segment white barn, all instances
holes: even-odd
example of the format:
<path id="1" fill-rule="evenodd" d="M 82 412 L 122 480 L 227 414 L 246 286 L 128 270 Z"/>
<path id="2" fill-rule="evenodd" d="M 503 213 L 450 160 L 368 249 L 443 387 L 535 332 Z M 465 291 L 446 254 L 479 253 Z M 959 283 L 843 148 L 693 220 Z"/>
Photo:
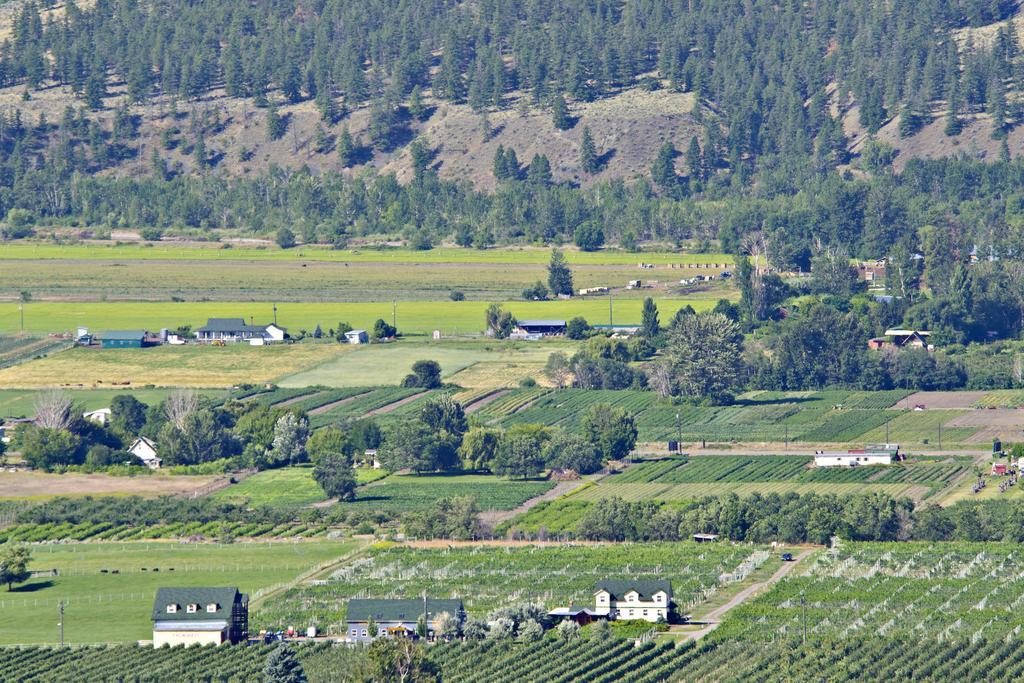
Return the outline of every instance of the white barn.
<path id="1" fill-rule="evenodd" d="M 871 465 L 890 465 L 893 461 L 893 457 L 891 453 L 819 453 L 815 455 L 815 467 L 851 467 Z"/>
<path id="2" fill-rule="evenodd" d="M 163 460 L 157 456 L 156 445 L 149 439 L 145 437 L 137 437 L 128 449 L 128 452 L 134 455 L 138 458 L 147 466 L 151 469 L 159 469 Z"/>

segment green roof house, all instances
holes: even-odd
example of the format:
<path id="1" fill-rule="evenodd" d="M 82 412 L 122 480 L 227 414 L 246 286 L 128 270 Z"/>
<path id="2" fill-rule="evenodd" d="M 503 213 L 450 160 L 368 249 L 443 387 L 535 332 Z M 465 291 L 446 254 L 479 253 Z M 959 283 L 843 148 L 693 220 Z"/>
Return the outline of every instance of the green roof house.
<path id="1" fill-rule="evenodd" d="M 416 638 L 416 625 L 421 616 L 426 616 L 427 628 L 427 638 L 433 640 L 440 631 L 440 616 L 446 613 L 458 620 L 460 625 L 464 620 L 465 614 L 462 601 L 457 599 L 443 600 L 425 599 L 353 599 L 349 601 L 346 615 L 347 627 L 347 640 L 354 642 L 369 642 L 374 636 Z M 369 627 L 371 619 L 376 625 L 376 634 L 369 634 Z"/>
<path id="2" fill-rule="evenodd" d="M 248 634 L 248 596 L 231 587 L 196 587 L 192 588 L 160 588 L 157 592 L 152 611 L 154 647 L 183 645 L 236 643 L 245 641 Z"/>
<path id="3" fill-rule="evenodd" d="M 146 331 L 140 330 L 114 330 L 103 332 L 100 336 L 101 344 L 102 348 L 141 348 L 145 345 L 145 341 L 147 337 Z"/>

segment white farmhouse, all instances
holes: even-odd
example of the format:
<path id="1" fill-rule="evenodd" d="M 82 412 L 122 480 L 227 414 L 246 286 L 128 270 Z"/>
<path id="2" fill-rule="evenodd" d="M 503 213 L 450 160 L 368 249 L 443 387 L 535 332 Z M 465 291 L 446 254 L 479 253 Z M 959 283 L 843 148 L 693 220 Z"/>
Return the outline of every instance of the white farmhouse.
<path id="1" fill-rule="evenodd" d="M 128 449 L 128 452 L 134 455 L 138 458 L 147 466 L 152 469 L 159 469 L 162 461 L 157 455 L 156 445 L 146 437 L 137 437 Z"/>
<path id="2" fill-rule="evenodd" d="M 643 620 L 651 622 L 668 621 L 672 608 L 672 589 L 671 582 L 666 580 L 605 580 L 597 583 L 595 590 L 595 614 L 605 616 L 610 619 Z"/>

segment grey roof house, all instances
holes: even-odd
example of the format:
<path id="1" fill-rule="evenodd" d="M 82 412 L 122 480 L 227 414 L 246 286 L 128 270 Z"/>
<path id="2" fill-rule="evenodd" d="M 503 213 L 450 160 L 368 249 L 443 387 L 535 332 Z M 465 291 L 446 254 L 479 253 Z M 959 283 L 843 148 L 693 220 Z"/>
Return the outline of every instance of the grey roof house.
<path id="1" fill-rule="evenodd" d="M 197 341 L 245 341 L 255 339 L 265 339 L 269 341 L 282 341 L 286 335 L 286 330 L 274 324 L 262 325 L 246 324 L 243 318 L 209 318 L 206 325 L 196 331 Z"/>
<path id="2" fill-rule="evenodd" d="M 152 613 L 154 647 L 183 645 L 236 643 L 244 641 L 248 634 L 248 595 L 241 593 L 234 587 L 196 587 L 192 588 L 159 588 L 155 598 Z"/>
<path id="3" fill-rule="evenodd" d="M 457 599 L 442 600 L 426 598 L 427 599 L 353 599 L 348 602 L 346 620 L 347 624 L 346 633 L 348 641 L 368 642 L 375 637 L 399 637 L 416 638 L 417 623 L 421 616 L 426 615 L 427 629 L 427 638 L 433 640 L 440 631 L 441 627 L 439 617 L 446 613 L 455 618 L 460 624 L 466 619 L 462 601 Z M 376 634 L 369 634 L 369 623 L 371 619 L 376 623 Z"/>

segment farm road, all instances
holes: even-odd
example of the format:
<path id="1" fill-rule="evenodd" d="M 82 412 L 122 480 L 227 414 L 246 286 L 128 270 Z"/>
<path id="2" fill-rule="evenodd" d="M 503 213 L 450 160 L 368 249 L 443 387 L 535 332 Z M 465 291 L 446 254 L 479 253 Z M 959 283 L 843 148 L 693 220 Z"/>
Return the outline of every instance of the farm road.
<path id="1" fill-rule="evenodd" d="M 687 639 L 698 640 L 707 635 L 718 627 L 726 613 L 754 596 L 763 590 L 777 583 L 788 574 L 807 557 L 818 550 L 814 548 L 808 548 L 797 554 L 792 562 L 786 562 L 767 580 L 750 585 L 739 592 L 724 604 L 716 608 L 707 614 L 702 621 L 704 626 L 699 630 L 687 634 Z"/>
<path id="2" fill-rule="evenodd" d="M 499 524 L 524 513 L 542 502 L 552 500 L 568 494 L 590 482 L 595 481 L 604 475 L 598 474 L 591 474 L 576 480 L 558 482 L 556 486 L 543 494 L 527 500 L 518 507 L 512 510 L 492 510 L 481 512 L 479 518 L 484 525 L 492 529 Z"/>

